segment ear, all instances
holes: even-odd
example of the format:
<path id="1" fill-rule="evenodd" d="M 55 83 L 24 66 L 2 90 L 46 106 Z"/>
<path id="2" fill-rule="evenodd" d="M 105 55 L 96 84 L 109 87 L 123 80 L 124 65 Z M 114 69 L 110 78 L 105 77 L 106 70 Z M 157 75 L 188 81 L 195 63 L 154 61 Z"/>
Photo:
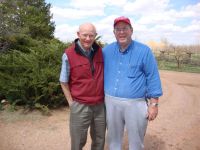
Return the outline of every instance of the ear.
<path id="1" fill-rule="evenodd" d="M 131 31 L 133 32 L 133 27 L 131 27 Z"/>
<path id="2" fill-rule="evenodd" d="M 77 36 L 80 37 L 80 32 L 77 32 Z"/>

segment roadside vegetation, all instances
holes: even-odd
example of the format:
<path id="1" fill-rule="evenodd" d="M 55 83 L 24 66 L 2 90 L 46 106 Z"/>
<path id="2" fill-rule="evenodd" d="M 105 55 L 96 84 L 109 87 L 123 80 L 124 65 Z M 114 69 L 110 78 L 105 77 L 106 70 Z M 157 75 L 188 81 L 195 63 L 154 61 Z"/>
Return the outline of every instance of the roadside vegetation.
<path id="1" fill-rule="evenodd" d="M 200 45 L 174 45 L 170 44 L 160 48 L 155 49 L 155 54 L 158 61 L 159 69 L 164 70 L 170 70 L 183 72 L 200 73 Z"/>
<path id="2" fill-rule="evenodd" d="M 22 106 L 26 110 L 39 109 L 46 113 L 48 113 L 49 108 L 56 108 L 66 103 L 58 81 L 62 54 L 64 50 L 70 43 L 64 43 L 55 38 L 54 37 L 55 24 L 51 21 L 52 17 L 50 13 L 51 4 L 46 4 L 44 0 L 5 0 L 0 3 L 0 102 L 0 109 L 3 109 L 3 105 L 9 105 L 9 109 L 13 111 L 18 106 Z"/>
<path id="3" fill-rule="evenodd" d="M 61 63 L 61 59 L 64 49 L 68 47 L 71 43 L 71 42 L 66 43 L 62 42 L 54 37 L 55 23 L 51 20 L 52 16 L 50 12 L 51 5 L 46 3 L 45 0 L 4 0 L 0 2 L 0 110 L 4 109 L 4 106 L 8 106 L 11 111 L 14 111 L 19 106 L 24 108 L 24 110 L 29 110 L 38 109 L 48 115 L 50 109 L 58 108 L 64 105 L 68 105 L 61 90 L 59 82 L 59 76 Z M 152 48 L 158 61 L 159 69 L 200 73 L 200 45 L 182 46 L 177 46 L 164 42 L 164 46 L 156 47 Z M 100 40 L 101 36 L 98 36 L 96 40 L 103 46 Z"/>

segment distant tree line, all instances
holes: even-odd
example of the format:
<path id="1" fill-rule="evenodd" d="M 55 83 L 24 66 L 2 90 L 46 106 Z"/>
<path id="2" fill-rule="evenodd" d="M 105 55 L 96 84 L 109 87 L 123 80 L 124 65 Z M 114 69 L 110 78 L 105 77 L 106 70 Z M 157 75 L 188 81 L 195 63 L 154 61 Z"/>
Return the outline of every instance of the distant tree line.
<path id="1" fill-rule="evenodd" d="M 168 42 L 168 40 L 164 38 L 163 40 L 162 38 L 160 43 L 151 42 L 148 43 L 153 50 L 153 51 L 155 54 L 158 61 L 174 62 L 177 66 L 177 69 L 181 69 L 184 64 L 191 65 L 189 66 L 199 67 L 200 65 L 200 44 L 186 45 L 176 45 Z"/>
<path id="2" fill-rule="evenodd" d="M 175 62 L 177 64 L 177 68 L 180 69 L 183 64 L 187 64 L 195 66 L 200 66 L 200 45 L 188 45 L 190 46 L 182 45 L 176 45 L 170 44 L 170 45 L 157 49 L 156 51 L 160 53 L 158 54 L 157 52 L 157 57 L 158 61 L 161 60 L 172 62 Z"/>

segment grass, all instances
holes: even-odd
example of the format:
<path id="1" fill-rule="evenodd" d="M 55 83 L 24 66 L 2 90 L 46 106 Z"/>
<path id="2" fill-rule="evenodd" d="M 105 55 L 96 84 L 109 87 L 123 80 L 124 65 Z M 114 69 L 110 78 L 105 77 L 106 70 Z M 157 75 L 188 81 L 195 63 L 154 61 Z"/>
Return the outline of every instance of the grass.
<path id="1" fill-rule="evenodd" d="M 177 68 L 177 64 L 173 62 L 163 61 L 158 61 L 158 63 L 159 69 L 164 70 L 169 70 L 183 72 L 198 73 L 200 73 L 200 66 L 197 66 L 196 64 L 196 66 L 188 64 L 181 64 L 181 67 L 179 68 Z"/>
<path id="2" fill-rule="evenodd" d="M 0 122 L 3 121 L 1 122 L 8 123 L 14 123 L 20 121 L 31 121 L 33 122 L 37 120 L 40 120 L 46 116 L 41 115 L 41 112 L 37 110 L 32 111 L 29 113 L 24 113 L 24 111 L 21 107 L 21 109 L 18 109 L 14 111 L 9 111 L 11 110 L 7 107 L 2 111 L 0 111 Z"/>

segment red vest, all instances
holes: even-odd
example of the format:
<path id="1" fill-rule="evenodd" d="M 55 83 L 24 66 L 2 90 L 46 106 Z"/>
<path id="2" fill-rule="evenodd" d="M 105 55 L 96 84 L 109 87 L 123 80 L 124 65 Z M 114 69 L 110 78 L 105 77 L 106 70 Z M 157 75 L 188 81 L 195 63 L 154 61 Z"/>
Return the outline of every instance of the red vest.
<path id="1" fill-rule="evenodd" d="M 75 51 L 75 44 L 72 45 L 72 46 L 65 50 L 66 55 L 67 55 L 70 67 L 69 86 L 71 94 L 73 98 L 73 100 L 80 102 L 80 103 L 89 104 L 91 105 L 100 103 L 104 101 L 103 74 L 103 62 L 102 49 L 99 47 L 96 51 L 93 58 L 93 63 L 95 71 L 92 75 L 91 69 L 91 65 L 90 62 L 88 58 Z M 77 46 L 76 49 L 77 51 Z"/>

